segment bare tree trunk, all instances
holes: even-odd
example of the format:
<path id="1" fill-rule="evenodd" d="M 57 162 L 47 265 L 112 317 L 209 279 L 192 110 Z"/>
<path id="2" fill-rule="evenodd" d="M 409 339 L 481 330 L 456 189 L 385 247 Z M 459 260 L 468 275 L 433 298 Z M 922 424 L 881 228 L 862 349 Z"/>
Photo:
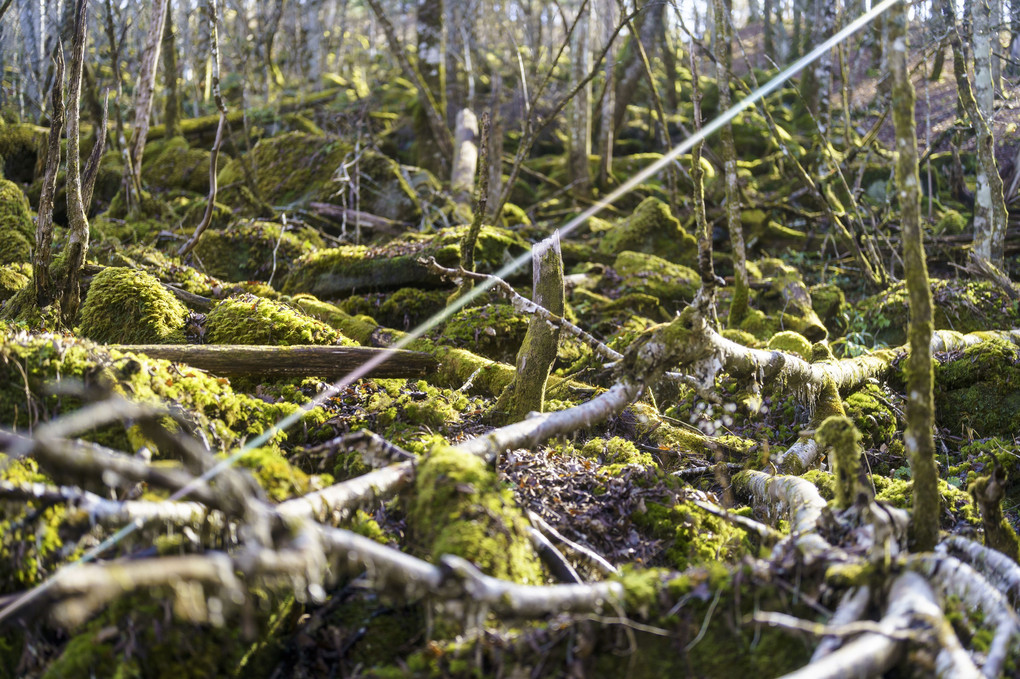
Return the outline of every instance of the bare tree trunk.
<path id="1" fill-rule="evenodd" d="M 134 128 L 130 147 L 129 164 L 125 168 L 125 182 L 129 206 L 134 206 L 141 190 L 141 165 L 150 122 L 150 116 L 156 79 L 157 66 L 159 61 L 162 31 L 164 27 L 165 17 L 169 4 L 169 0 L 158 0 L 158 4 L 153 7 L 154 11 L 142 56 L 142 63 L 135 94 L 135 105 Z"/>
<path id="2" fill-rule="evenodd" d="M 162 38 L 163 70 L 164 84 L 166 91 L 164 121 L 167 137 L 173 137 L 181 135 L 181 107 L 178 92 L 178 71 L 177 54 L 173 23 L 173 11 L 169 6 L 166 12 L 165 25 Z"/>
<path id="3" fill-rule="evenodd" d="M 591 117 L 590 112 L 592 93 L 591 80 L 578 89 L 569 107 L 568 156 L 568 172 L 572 185 L 572 193 L 577 199 L 584 200 L 591 196 L 592 184 L 589 160 L 591 153 Z M 579 83 L 587 77 L 592 69 L 591 32 L 592 24 L 591 1 L 582 4 L 580 11 L 585 14 L 578 20 L 571 41 L 571 61 L 572 83 Z"/>
<path id="4" fill-rule="evenodd" d="M 71 69 L 69 75 L 69 90 L 67 108 L 67 156 L 66 187 L 68 220 L 69 224 L 66 248 L 67 256 L 67 268 L 61 300 L 61 314 L 64 325 L 71 326 L 80 304 L 80 271 L 84 264 L 89 244 L 89 227 L 83 199 L 84 193 L 92 193 L 90 188 L 83 189 L 79 148 L 79 117 L 80 93 L 85 49 L 88 0 L 77 0 Z M 103 140 L 97 137 L 96 144 L 101 144 Z"/>
<path id="5" fill-rule="evenodd" d="M 733 256 L 734 276 L 734 292 L 727 320 L 729 327 L 738 327 L 748 310 L 749 298 L 749 284 L 747 274 L 745 249 L 740 212 L 740 199 L 737 174 L 736 154 L 731 124 L 727 124 L 720 131 L 722 146 L 726 202 L 725 209 Z M 713 0 L 713 8 L 715 19 L 717 80 L 719 92 L 719 110 L 724 111 L 730 108 L 731 98 L 728 84 L 732 63 L 732 52 L 730 32 L 730 12 L 723 0 Z"/>
<path id="6" fill-rule="evenodd" d="M 665 4 L 648 0 L 643 6 L 635 22 L 638 28 L 637 35 L 631 35 L 624 49 L 624 59 L 619 65 L 616 94 L 614 122 L 614 131 L 618 132 L 625 121 L 627 107 L 634 97 L 643 75 L 643 65 L 633 41 L 640 40 L 649 58 L 655 54 L 656 43 L 655 37 L 664 18 Z"/>
<path id="7" fill-rule="evenodd" d="M 437 116 L 448 129 L 446 97 L 446 39 L 444 17 L 445 0 L 417 0 L 417 63 L 424 85 L 428 90 L 435 103 Z M 420 103 L 422 110 L 415 112 L 417 135 L 416 143 L 418 164 L 441 176 L 445 175 L 449 159 L 444 157 L 433 134 L 428 134 L 430 125 L 424 101 Z"/>
<path id="8" fill-rule="evenodd" d="M 475 181 L 478 159 L 478 122 L 474 112 L 467 108 L 458 111 L 456 123 L 454 159 L 451 178 L 451 189 L 455 201 L 464 205 L 468 204 Z"/>
<path id="9" fill-rule="evenodd" d="M 63 99 L 64 59 L 62 49 L 57 49 L 55 55 L 55 78 L 52 90 L 52 101 L 51 120 L 45 169 L 39 205 L 36 233 L 36 246 L 33 261 L 33 275 L 37 306 L 41 309 L 52 304 L 54 297 L 54 286 L 50 277 L 51 253 L 53 230 L 53 205 L 60 160 L 60 141 L 65 112 Z"/>
<path id="10" fill-rule="evenodd" d="M 977 170 L 974 215 L 974 243 L 971 255 L 1001 270 L 1007 217 L 1003 193 L 1002 181 L 998 171 L 994 155 L 994 142 L 991 127 L 982 109 L 979 99 L 984 99 L 984 106 L 991 108 L 991 100 L 994 94 L 991 90 L 988 54 L 989 43 L 987 39 L 979 42 L 977 38 L 982 29 L 987 29 L 987 22 L 981 18 L 988 15 L 980 10 L 987 7 L 985 0 L 980 0 L 975 10 L 975 75 L 976 85 L 973 91 L 968 79 L 961 38 L 955 28 L 955 17 L 950 3 L 943 3 L 942 7 L 954 54 L 954 69 L 959 97 L 970 119 L 976 135 L 977 159 Z"/>
<path id="11" fill-rule="evenodd" d="M 933 434 L 934 420 L 933 365 L 930 345 L 933 332 L 933 304 L 926 265 L 920 219 L 920 186 L 914 114 L 915 96 L 907 65 L 907 20 L 904 6 L 897 2 L 888 14 L 888 44 L 886 49 L 892 76 L 892 103 L 897 142 L 896 182 L 901 212 L 904 264 L 910 311 L 907 380 L 907 423 L 904 440 L 914 482 L 913 495 L 912 535 L 915 548 L 919 551 L 933 551 L 938 539 L 940 509 Z"/>
<path id="12" fill-rule="evenodd" d="M 615 82 L 614 73 L 616 61 L 614 51 L 610 50 L 607 54 L 603 67 L 604 77 L 604 94 L 601 104 L 597 150 L 600 158 L 597 180 L 598 185 L 603 188 L 607 187 L 611 176 L 613 158 L 615 106 Z M 600 0 L 596 12 L 600 42 L 603 46 L 609 41 L 616 24 L 616 4 L 611 0 Z"/>
<path id="13" fill-rule="evenodd" d="M 772 25 L 773 5 L 773 0 L 763 0 L 763 47 L 766 58 L 774 62 L 777 61 L 775 46 L 774 30 Z"/>

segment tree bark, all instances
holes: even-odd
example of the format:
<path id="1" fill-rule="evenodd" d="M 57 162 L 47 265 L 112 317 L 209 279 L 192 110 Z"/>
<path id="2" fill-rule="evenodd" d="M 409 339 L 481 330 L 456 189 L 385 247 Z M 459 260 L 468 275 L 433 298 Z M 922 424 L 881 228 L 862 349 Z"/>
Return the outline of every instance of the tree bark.
<path id="1" fill-rule="evenodd" d="M 589 163 L 591 152 L 591 118 L 590 111 L 592 94 L 591 79 L 578 89 L 569 105 L 568 159 L 569 175 L 572 185 L 571 193 L 579 200 L 585 200 L 591 197 L 592 181 Z M 571 82 L 575 85 L 582 82 L 592 71 L 591 31 L 592 23 L 591 0 L 583 3 L 579 11 L 584 14 L 577 21 L 575 30 L 571 38 Z"/>
<path id="2" fill-rule="evenodd" d="M 361 347 L 319 346 L 201 345 L 110 345 L 117 350 L 143 354 L 152 358 L 163 359 L 181 363 L 225 377 L 289 378 L 314 376 L 330 379 L 342 378 L 380 353 L 385 353 L 390 357 L 372 372 L 371 376 L 382 378 L 424 378 L 434 373 L 438 366 L 438 361 L 430 355 L 422 352 Z"/>
<path id="3" fill-rule="evenodd" d="M 910 312 L 906 418 L 908 423 L 903 437 L 913 477 L 913 505 L 912 536 L 916 549 L 923 551 L 933 550 L 938 539 L 939 521 L 939 500 L 933 431 L 934 424 L 933 363 L 930 345 L 933 332 L 933 305 L 925 257 L 920 217 L 920 186 L 914 113 L 915 95 L 907 67 L 907 20 L 904 5 L 897 3 L 888 14 L 888 45 L 886 49 L 892 76 L 892 101 L 896 138 L 897 158 L 895 176 L 901 215 L 904 265 Z"/>
<path id="4" fill-rule="evenodd" d="M 162 33 L 170 0 L 158 0 L 158 4 L 153 7 L 153 14 L 142 57 L 142 64 L 136 88 L 134 126 L 129 156 L 129 163 L 125 168 L 127 189 L 129 198 L 128 205 L 134 205 L 142 186 L 141 179 L 141 166 L 150 123 L 150 117 L 160 51 Z"/>

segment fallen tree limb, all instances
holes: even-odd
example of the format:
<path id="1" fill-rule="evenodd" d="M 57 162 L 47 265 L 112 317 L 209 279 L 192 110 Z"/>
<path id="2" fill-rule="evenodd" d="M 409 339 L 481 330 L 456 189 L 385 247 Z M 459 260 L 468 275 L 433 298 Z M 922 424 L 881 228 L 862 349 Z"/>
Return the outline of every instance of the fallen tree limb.
<path id="1" fill-rule="evenodd" d="M 320 377 L 338 380 L 382 352 L 388 354 L 388 359 L 371 371 L 368 376 L 384 378 L 411 378 L 426 377 L 434 373 L 439 365 L 436 359 L 422 352 L 361 347 L 326 346 L 212 345 L 109 345 L 114 350 L 144 354 L 150 357 L 182 363 L 226 377 Z"/>

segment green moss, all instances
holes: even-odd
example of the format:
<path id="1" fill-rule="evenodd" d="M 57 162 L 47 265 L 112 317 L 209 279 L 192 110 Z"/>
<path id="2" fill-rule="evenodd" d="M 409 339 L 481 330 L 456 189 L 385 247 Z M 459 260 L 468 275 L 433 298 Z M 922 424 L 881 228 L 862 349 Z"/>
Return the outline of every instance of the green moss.
<path id="1" fill-rule="evenodd" d="M 0 178 L 0 264 L 29 262 L 35 241 L 35 228 L 32 220 L 28 201 L 25 195 L 14 182 Z"/>
<path id="2" fill-rule="evenodd" d="M 526 521 L 516 505 L 511 492 L 502 486 L 496 473 L 481 459 L 446 446 L 436 446 L 418 468 L 414 495 L 408 515 L 409 528 L 420 549 L 434 560 L 445 554 L 454 554 L 469 560 L 489 575 L 528 584 L 542 584 L 544 580 L 541 566 L 531 547 Z"/>
<path id="3" fill-rule="evenodd" d="M 689 267 L 673 263 L 655 255 L 629 251 L 619 253 L 614 263 L 613 267 L 621 279 L 620 290 L 623 294 L 636 293 L 650 295 L 658 299 L 667 312 L 675 312 L 693 299 L 701 284 L 699 274 Z"/>
<path id="4" fill-rule="evenodd" d="M 682 571 L 689 566 L 712 562 L 729 562 L 751 552 L 751 545 L 745 531 L 722 519 L 707 512 L 691 502 L 682 502 L 670 507 L 646 501 L 646 511 L 634 514 L 633 521 L 650 532 L 652 536 L 663 541 L 664 556 L 671 567 Z"/>
<path id="5" fill-rule="evenodd" d="M 812 357 L 812 345 L 805 337 L 794 331 L 782 331 L 774 335 L 768 340 L 767 349 L 774 350 L 783 351 L 794 354 L 807 361 L 810 361 Z"/>
<path id="6" fill-rule="evenodd" d="M 206 340 L 211 343 L 224 344 L 276 345 L 340 344 L 349 346 L 355 344 L 333 328 L 283 303 L 246 293 L 219 302 L 208 314 L 206 320 Z"/>
<path id="7" fill-rule="evenodd" d="M 154 277 L 144 272 L 121 267 L 109 267 L 97 274 L 91 284 L 81 311 L 81 334 L 98 342 L 129 344 L 157 343 L 162 344 L 184 343 L 183 331 L 187 314 L 187 308 Z"/>
<path id="8" fill-rule="evenodd" d="M 638 465 L 644 467 L 652 467 L 655 463 L 650 453 L 640 452 L 633 443 L 620 437 L 614 437 L 610 439 L 594 438 L 588 441 L 579 451 L 583 456 L 599 461 L 602 465 Z"/>
<path id="9" fill-rule="evenodd" d="M 959 234 L 964 232 L 968 225 L 967 219 L 957 211 L 952 209 L 946 209 L 939 218 L 932 229 L 936 235 L 949 234 Z"/>
<path id="10" fill-rule="evenodd" d="M 830 282 L 811 286 L 809 290 L 812 308 L 825 326 L 831 329 L 846 307 L 846 298 L 841 288 Z"/>
<path id="11" fill-rule="evenodd" d="M 194 250 L 207 273 L 227 281 L 267 280 L 271 275 L 276 282 L 282 282 L 296 259 L 322 245 L 322 241 L 315 233 L 310 241 L 307 234 L 296 234 L 289 231 L 281 233 L 282 227 L 276 223 L 257 221 L 243 221 L 222 230 L 207 230 Z"/>
<path id="12" fill-rule="evenodd" d="M 965 491 L 948 484 L 944 479 L 938 479 L 938 487 L 941 509 L 951 512 L 955 520 L 965 522 L 976 528 L 981 525 L 981 518 L 969 494 Z M 876 490 L 875 500 L 889 503 L 894 506 L 903 509 L 910 509 L 912 502 L 913 481 L 909 480 L 873 475 L 871 478 Z"/>
<path id="13" fill-rule="evenodd" d="M 684 231 L 665 203 L 655 198 L 646 198 L 625 221 L 604 236 L 599 245 L 599 251 L 606 255 L 620 254 L 625 251 L 634 251 L 653 254 L 676 263 L 684 262 L 693 264 L 697 251 L 697 242 L 695 238 Z"/>
<path id="14" fill-rule="evenodd" d="M 875 449 L 884 444 L 891 444 L 897 430 L 897 418 L 895 413 L 887 403 L 888 397 L 878 385 L 867 384 L 859 390 L 851 394 L 844 400 L 846 412 L 862 435 L 862 444 L 867 449 Z"/>
<path id="15" fill-rule="evenodd" d="M 775 331 L 784 330 L 792 330 L 798 332 L 812 342 L 826 339 L 828 331 L 812 307 L 812 299 L 799 271 L 778 259 L 767 258 L 758 261 L 757 266 L 765 281 L 769 284 L 767 288 L 759 291 L 755 300 L 755 306 L 771 320 Z M 742 324 L 740 327 L 763 339 L 758 333 Z"/>
<path id="16" fill-rule="evenodd" d="M 956 279 L 948 280 L 930 279 L 934 308 L 934 330 L 953 330 L 963 333 L 992 329 L 1014 328 L 1020 325 L 1020 309 L 1001 288 L 991 282 Z M 904 281 L 891 286 L 888 290 L 863 300 L 856 305 L 864 319 L 865 329 L 879 341 L 895 346 L 906 342 L 906 325 L 901 321 L 909 315 L 907 292 Z"/>
<path id="17" fill-rule="evenodd" d="M 30 276 L 31 266 L 4 265 L 0 267 L 0 305 L 16 293 L 30 284 L 31 280 Z"/>
<path id="18" fill-rule="evenodd" d="M 174 137 L 155 140 L 146 145 L 142 170 L 143 181 L 148 186 L 166 190 L 180 189 L 207 195 L 209 188 L 210 151 L 203 149 L 191 148 L 184 137 Z M 229 159 L 221 157 L 221 163 Z"/>
<path id="19" fill-rule="evenodd" d="M 826 418 L 816 430 L 815 438 L 820 448 L 828 452 L 831 465 L 836 482 L 835 486 L 837 507 L 847 509 L 856 501 L 859 492 L 862 492 L 859 476 L 861 469 L 861 452 L 860 445 L 861 435 L 848 417 L 835 415 Z"/>
<path id="20" fill-rule="evenodd" d="M 462 309 L 452 316 L 441 329 L 435 333 L 436 339 L 457 347 L 461 347 L 502 362 L 509 362 L 513 361 L 526 333 L 530 320 L 528 316 L 517 311 L 509 304 L 496 303 L 477 307 L 469 307 Z"/>
<path id="21" fill-rule="evenodd" d="M 371 314 L 381 324 L 388 327 L 405 330 L 415 327 L 445 307 L 449 293 L 444 290 L 423 290 L 419 288 L 402 288 L 387 296 L 377 311 Z"/>
<path id="22" fill-rule="evenodd" d="M 722 336 L 727 339 L 750 348 L 757 348 L 761 346 L 761 342 L 752 334 L 742 330 L 730 328 L 726 328 L 721 331 Z"/>
<path id="23" fill-rule="evenodd" d="M 3 176 L 12 181 L 27 184 L 32 182 L 39 164 L 40 151 L 45 154 L 49 132 L 47 128 L 29 124 L 0 125 L 0 157 L 3 163 Z"/>
<path id="24" fill-rule="evenodd" d="M 1020 430 L 1020 350 L 1014 345 L 997 338 L 991 338 L 968 347 L 958 356 L 937 366 L 935 373 L 935 391 L 937 414 L 941 424 L 962 433 L 967 426 L 979 436 L 1011 436 Z"/>

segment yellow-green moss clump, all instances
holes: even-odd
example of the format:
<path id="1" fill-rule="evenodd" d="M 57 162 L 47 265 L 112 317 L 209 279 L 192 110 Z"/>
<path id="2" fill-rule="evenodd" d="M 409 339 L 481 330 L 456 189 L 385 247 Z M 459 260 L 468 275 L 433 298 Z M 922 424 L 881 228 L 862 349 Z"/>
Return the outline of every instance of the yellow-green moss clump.
<path id="1" fill-rule="evenodd" d="M 669 566 L 683 571 L 689 566 L 715 562 L 732 561 L 749 552 L 751 548 L 746 532 L 730 523 L 705 511 L 691 502 L 682 502 L 671 507 L 648 501 L 646 511 L 634 514 L 633 519 L 636 524 L 650 531 L 653 537 L 666 541 L 663 545 L 663 554 Z"/>
<path id="2" fill-rule="evenodd" d="M 128 344 L 171 344 L 184 342 L 183 331 L 188 309 L 153 276 L 144 272 L 122 267 L 109 267 L 95 276 L 81 310 L 81 334 L 98 342 Z"/>
<path id="3" fill-rule="evenodd" d="M 965 231 L 968 223 L 966 218 L 957 211 L 952 209 L 946 209 L 939 218 L 933 227 L 933 231 L 936 235 L 949 234 L 959 234 Z"/>
<path id="4" fill-rule="evenodd" d="M 465 348 L 482 355 L 503 362 L 513 362 L 524 338 L 530 321 L 528 316 L 515 310 L 511 305 L 499 303 L 476 307 L 467 307 L 454 314 L 441 329 L 433 333 L 436 339 L 453 346 Z"/>
<path id="5" fill-rule="evenodd" d="M 224 230 L 210 230 L 204 233 L 195 250 L 205 270 L 210 274 L 227 281 L 267 280 L 275 272 L 274 281 L 282 281 L 296 259 L 323 244 L 316 234 L 313 242 L 291 232 L 281 233 L 282 226 L 276 223 L 257 221 L 235 223 Z"/>
<path id="6" fill-rule="evenodd" d="M 1020 325 L 1020 311 L 1002 288 L 989 281 L 970 281 L 959 279 L 930 279 L 934 308 L 934 330 L 953 330 L 964 333 L 986 330 L 1014 328 Z M 863 315 L 867 331 L 874 335 L 875 339 L 891 346 L 906 343 L 906 324 L 902 321 L 909 316 L 908 299 L 905 283 L 901 281 L 891 286 L 888 290 L 863 300 L 856 305 Z"/>
<path id="7" fill-rule="evenodd" d="M 446 299 L 450 294 L 448 290 L 422 290 L 418 288 L 403 288 L 387 296 L 377 310 L 371 314 L 382 325 L 395 329 L 406 330 L 414 327 L 440 311 L 446 306 Z"/>
<path id="8" fill-rule="evenodd" d="M 498 476 L 481 458 L 460 452 L 449 446 L 437 445 L 418 467 L 414 498 L 407 516 L 412 535 L 422 552 L 436 562 L 443 554 L 453 554 L 471 561 L 488 575 L 526 584 L 540 584 L 544 582 L 542 567 L 531 547 L 526 521 L 517 506 L 511 492 L 503 486 Z"/>
<path id="9" fill-rule="evenodd" d="M 632 442 L 620 437 L 615 437 L 608 439 L 597 437 L 586 442 L 579 452 L 583 456 L 599 461 L 602 465 L 637 465 L 648 467 L 654 465 L 654 460 L 648 452 L 640 452 Z"/>
<path id="10" fill-rule="evenodd" d="M 27 286 L 31 281 L 30 275 L 31 267 L 26 265 L 5 265 L 0 267 L 0 303 L 4 302 L 19 291 Z"/>
<path id="11" fill-rule="evenodd" d="M 677 311 L 693 299 L 701 283 L 699 274 L 689 267 L 673 263 L 655 255 L 629 251 L 619 253 L 614 263 L 613 267 L 622 280 L 620 288 L 623 293 L 643 293 L 657 298 L 668 312 Z"/>
<path id="12" fill-rule="evenodd" d="M 346 246 L 320 250 L 304 256 L 296 262 L 284 285 L 283 291 L 287 294 L 308 293 L 327 298 L 347 295 L 355 291 L 399 288 L 423 283 L 440 284 L 442 279 L 430 274 L 419 260 L 433 257 L 443 266 L 457 266 L 460 260 L 460 245 L 467 227 L 452 227 L 430 235 L 411 233 L 380 247 Z M 510 258 L 525 252 L 529 246 L 519 235 L 509 230 L 483 225 L 476 242 L 475 253 L 476 271 L 494 272 Z"/>
<path id="13" fill-rule="evenodd" d="M 48 136 L 48 128 L 29 124 L 0 125 L 0 159 L 2 163 L 3 176 L 12 181 L 27 184 L 33 181 L 39 158 L 39 151 L 45 149 Z"/>
<path id="14" fill-rule="evenodd" d="M 806 361 L 810 361 L 812 357 L 812 344 L 802 335 L 793 331 L 782 331 L 772 336 L 767 345 L 767 349 L 787 352 L 798 356 Z"/>
<path id="15" fill-rule="evenodd" d="M 763 313 L 760 319 L 750 312 L 741 325 L 741 329 L 750 332 L 761 339 L 766 339 L 780 330 L 792 330 L 798 332 L 812 342 L 827 338 L 828 333 L 826 328 L 812 306 L 812 298 L 798 270 L 778 259 L 767 258 L 757 261 L 757 269 L 769 286 L 759 291 L 755 297 L 755 307 Z M 766 337 L 762 337 L 762 331 L 770 327 L 771 331 Z M 754 271 L 749 266 L 749 274 Z"/>
<path id="16" fill-rule="evenodd" d="M 209 188 L 210 151 L 203 149 L 192 149 L 184 137 L 175 137 L 167 139 L 157 139 L 146 145 L 142 174 L 144 183 L 148 186 L 166 190 L 181 189 L 207 195 Z"/>
<path id="17" fill-rule="evenodd" d="M 937 414 L 940 424 L 949 427 L 958 433 L 964 433 L 964 426 L 969 427 L 980 436 L 996 436 L 1013 437 L 1020 429 L 1020 350 L 1014 345 L 998 338 L 991 338 L 966 348 L 959 357 L 937 366 L 935 373 L 935 394 Z"/>
<path id="18" fill-rule="evenodd" d="M 0 178 L 0 264 L 29 262 L 34 244 L 35 231 L 27 198 L 21 190 L 14 182 Z"/>
<path id="19" fill-rule="evenodd" d="M 697 241 L 693 236 L 685 232 L 678 221 L 670 212 L 668 205 L 656 198 L 650 197 L 640 203 L 628 219 L 604 235 L 599 245 L 599 251 L 605 255 L 615 255 L 627 250 L 653 254 L 676 263 L 683 262 L 693 264 L 697 255 Z"/>
<path id="20" fill-rule="evenodd" d="M 206 316 L 206 340 L 210 343 L 223 344 L 272 345 L 304 345 L 315 344 L 322 345 L 339 344 L 348 346 L 356 344 L 330 326 L 280 302 L 245 293 L 219 302 Z"/>
<path id="21" fill-rule="evenodd" d="M 867 384 L 859 390 L 851 394 L 845 399 L 844 404 L 847 416 L 851 418 L 862 436 L 862 443 L 865 449 L 875 449 L 884 444 L 891 445 L 897 430 L 897 419 L 895 413 L 886 402 L 888 397 L 878 385 Z"/>

